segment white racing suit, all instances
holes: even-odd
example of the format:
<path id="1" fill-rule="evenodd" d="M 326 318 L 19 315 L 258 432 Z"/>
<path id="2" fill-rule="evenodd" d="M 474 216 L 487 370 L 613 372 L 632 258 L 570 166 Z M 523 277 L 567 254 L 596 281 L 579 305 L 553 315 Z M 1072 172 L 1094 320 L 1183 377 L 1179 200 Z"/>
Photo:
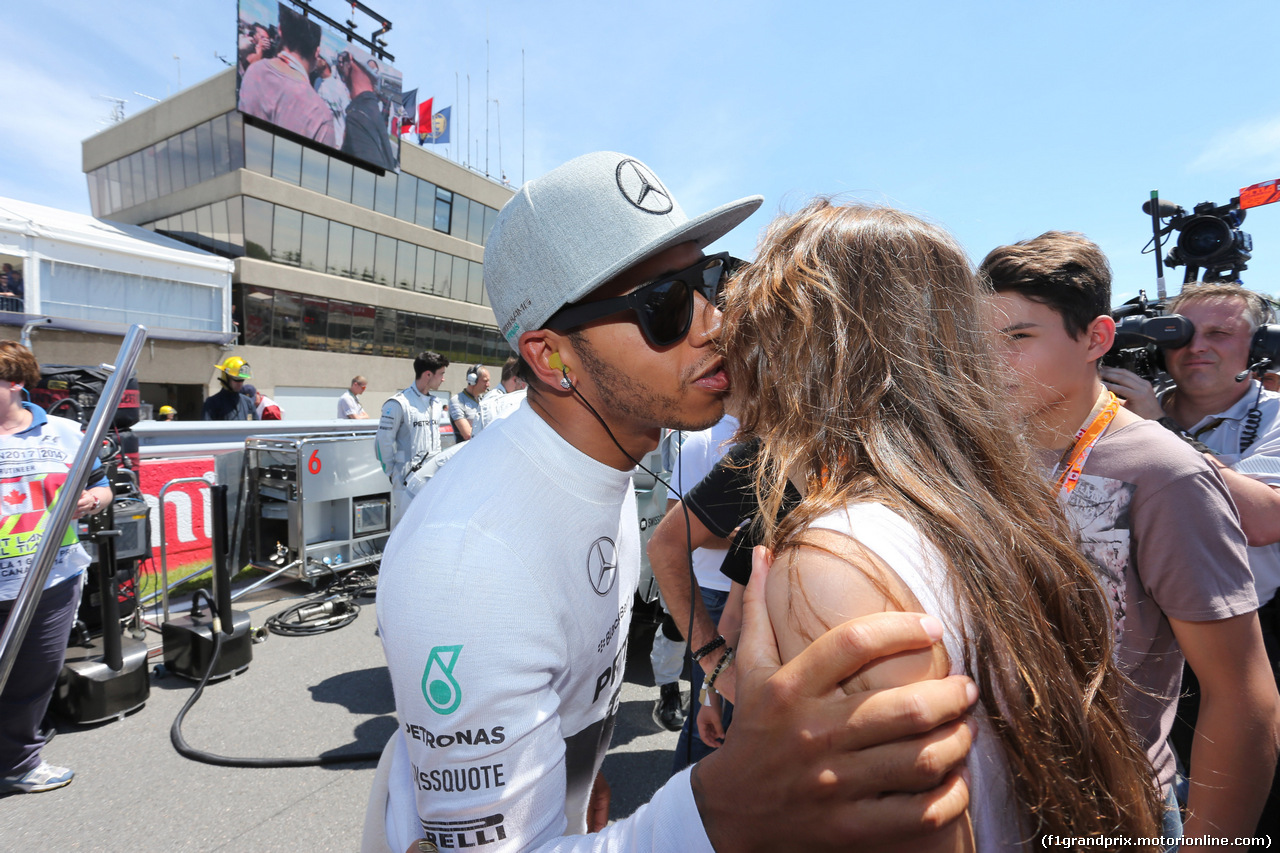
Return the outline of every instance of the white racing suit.
<path id="1" fill-rule="evenodd" d="M 439 424 L 446 414 L 442 403 L 431 395 L 420 393 L 414 384 L 386 400 L 383 406 L 375 441 L 378 457 L 384 471 L 391 480 L 391 525 L 393 529 L 403 515 L 416 489 L 407 484 L 413 474 L 441 449 Z"/>

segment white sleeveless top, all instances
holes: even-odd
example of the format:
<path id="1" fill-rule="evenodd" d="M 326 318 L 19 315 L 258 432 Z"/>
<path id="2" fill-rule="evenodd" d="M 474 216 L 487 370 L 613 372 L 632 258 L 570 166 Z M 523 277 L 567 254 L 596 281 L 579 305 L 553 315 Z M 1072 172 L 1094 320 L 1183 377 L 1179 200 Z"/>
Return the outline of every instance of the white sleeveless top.
<path id="1" fill-rule="evenodd" d="M 854 503 L 826 514 L 812 523 L 810 528 L 830 530 L 849 536 L 878 556 L 914 594 L 924 612 L 939 618 L 946 628 L 943 640 L 950 662 L 950 674 L 965 674 L 965 650 L 962 646 L 960 626 L 964 623 L 948 580 L 946 563 L 935 547 L 921 536 L 909 522 L 890 509 L 878 503 Z M 972 779 L 969 808 L 978 851 L 1015 851 L 1025 849 L 1020 840 L 1028 836 L 1012 804 L 1008 769 L 993 730 L 986 720 L 977 717 L 978 733 L 966 763 Z"/>

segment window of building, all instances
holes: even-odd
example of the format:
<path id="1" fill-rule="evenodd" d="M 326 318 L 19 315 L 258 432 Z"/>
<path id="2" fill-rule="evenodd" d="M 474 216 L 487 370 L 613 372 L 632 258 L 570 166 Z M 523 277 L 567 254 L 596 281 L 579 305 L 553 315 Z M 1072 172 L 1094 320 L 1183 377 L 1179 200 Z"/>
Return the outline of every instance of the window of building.
<path id="1" fill-rule="evenodd" d="M 181 136 L 177 135 L 169 138 L 168 143 L 169 165 L 173 192 L 179 192 L 187 186 L 185 174 L 183 147 Z"/>
<path id="2" fill-rule="evenodd" d="M 487 241 L 497 218 L 498 210 L 486 206 L 484 214 L 484 222 L 481 239 L 481 245 L 487 245 Z"/>
<path id="3" fill-rule="evenodd" d="M 141 152 L 136 152 L 128 157 L 132 178 L 134 205 L 139 205 L 147 201 L 145 184 L 144 171 Z"/>
<path id="4" fill-rule="evenodd" d="M 244 343 L 249 346 L 271 346 L 272 317 L 274 293 L 271 289 L 254 286 L 246 286 L 243 335 Z"/>
<path id="5" fill-rule="evenodd" d="M 351 306 L 352 316 L 351 353 L 370 355 L 374 353 L 374 342 L 376 310 L 374 306 L 354 304 Z"/>
<path id="6" fill-rule="evenodd" d="M 417 188 L 418 178 L 401 171 L 397 180 L 397 197 L 395 213 L 396 218 L 412 223 L 416 221 Z"/>
<path id="7" fill-rule="evenodd" d="M 453 200 L 453 209 L 449 234 L 460 239 L 466 240 L 470 205 L 470 200 L 463 196 L 455 194 Z"/>
<path id="8" fill-rule="evenodd" d="M 197 144 L 197 159 L 198 173 L 200 181 L 206 181 L 215 176 L 215 164 L 213 146 L 212 128 L 210 122 L 205 122 L 195 127 Z"/>
<path id="9" fill-rule="evenodd" d="M 331 352 L 347 353 L 351 350 L 352 332 L 352 304 L 331 299 L 329 303 L 328 326 L 328 339 L 326 349 Z"/>
<path id="10" fill-rule="evenodd" d="M 436 351 L 436 334 L 437 318 L 423 315 L 419 315 L 416 323 L 414 340 L 410 350 L 416 358 L 417 353 L 430 350 Z"/>
<path id="11" fill-rule="evenodd" d="M 355 167 L 353 171 L 353 181 L 351 199 L 351 203 L 369 209 L 373 209 L 374 205 L 375 186 L 376 178 L 373 173 L 363 168 Z"/>
<path id="12" fill-rule="evenodd" d="M 481 263 L 468 261 L 468 274 L 467 301 L 476 304 L 480 304 L 483 296 L 483 268 Z"/>
<path id="13" fill-rule="evenodd" d="M 426 247 L 419 246 L 417 251 L 416 270 L 414 289 L 422 293 L 434 293 L 434 287 L 435 251 Z"/>
<path id="14" fill-rule="evenodd" d="M 131 172 L 131 164 L 129 158 L 122 158 L 119 162 L 119 168 L 121 192 L 121 203 L 122 209 L 134 206 L 133 187 Z"/>
<path id="15" fill-rule="evenodd" d="M 435 281 L 435 294 L 446 298 L 450 296 L 452 285 L 452 256 L 442 252 L 436 252 Z"/>
<path id="16" fill-rule="evenodd" d="M 450 216 L 453 200 L 453 193 L 437 186 L 434 219 L 434 230 L 449 234 Z"/>
<path id="17" fill-rule="evenodd" d="M 380 306 L 376 308 L 375 329 L 375 354 L 387 357 L 393 357 L 397 356 L 396 347 L 397 321 L 395 309 Z"/>
<path id="18" fill-rule="evenodd" d="M 155 146 L 151 146 L 141 152 L 142 160 L 146 200 L 150 201 L 159 197 L 156 169 L 156 155 Z"/>
<path id="19" fill-rule="evenodd" d="M 423 180 L 419 180 L 417 186 L 416 213 L 415 222 L 424 227 L 433 227 L 433 223 L 436 194 L 436 186 L 430 182 Z"/>
<path id="20" fill-rule="evenodd" d="M 244 124 L 244 148 L 245 168 L 269 176 L 272 171 L 272 154 L 274 138 L 271 134 L 259 127 L 249 124 Z"/>
<path id="21" fill-rule="evenodd" d="M 326 271 L 332 275 L 352 277 L 352 255 L 353 227 L 340 222 L 330 222 Z"/>
<path id="22" fill-rule="evenodd" d="M 301 264 L 303 268 L 321 272 L 325 271 L 327 263 L 328 220 L 309 214 L 303 214 L 302 227 L 301 258 Z"/>
<path id="23" fill-rule="evenodd" d="M 124 323 L 142 323 L 149 326 L 202 331 L 221 331 L 223 327 L 222 291 L 220 287 L 143 276 L 97 267 L 40 260 L 41 311 L 56 317 Z"/>
<path id="24" fill-rule="evenodd" d="M 334 158 L 329 158 L 327 194 L 331 197 L 344 202 L 352 202 L 352 190 L 353 168 L 351 164 Z"/>
<path id="25" fill-rule="evenodd" d="M 231 245 L 229 233 L 229 218 L 227 201 L 219 201 L 209 206 L 211 211 L 212 227 L 213 251 L 225 254 L 229 253 Z"/>
<path id="26" fill-rule="evenodd" d="M 224 114 L 216 117 L 209 122 L 212 134 L 213 159 L 214 175 L 221 175 L 231 171 L 231 153 L 228 126 L 228 116 Z"/>
<path id="27" fill-rule="evenodd" d="M 120 209 L 121 201 L 121 192 L 119 176 L 119 162 L 113 162 L 107 165 L 108 197 L 107 211 L 110 212 Z"/>
<path id="28" fill-rule="evenodd" d="M 193 128 L 181 133 L 182 149 L 182 157 L 185 180 L 185 186 L 190 187 L 194 186 L 200 182 L 198 146 L 196 135 L 196 130 Z"/>
<path id="29" fill-rule="evenodd" d="M 374 270 L 376 284 L 389 285 L 393 283 L 395 275 L 396 239 L 379 233 L 376 237 L 376 248 Z"/>
<path id="30" fill-rule="evenodd" d="M 450 298 L 460 301 L 467 301 L 467 291 L 469 284 L 469 278 L 468 261 L 461 257 L 451 256 L 452 269 Z"/>
<path id="31" fill-rule="evenodd" d="M 416 326 L 421 316 L 411 312 L 402 310 L 397 312 L 396 351 L 397 358 L 413 358 L 417 352 L 413 348 L 416 332 Z"/>
<path id="32" fill-rule="evenodd" d="M 248 257 L 263 260 L 271 260 L 271 254 L 273 223 L 273 204 L 251 197 L 244 197 L 244 224 L 245 252 Z"/>
<path id="33" fill-rule="evenodd" d="M 374 262 L 376 237 L 372 232 L 362 229 L 355 229 L 353 236 L 353 252 L 352 263 L 353 277 L 366 281 L 374 282 Z"/>
<path id="34" fill-rule="evenodd" d="M 328 348 L 328 326 L 329 300 L 324 298 L 309 296 L 304 296 L 303 301 L 303 325 L 302 337 L 304 348 L 310 350 L 323 350 Z"/>
<path id="35" fill-rule="evenodd" d="M 483 245 L 484 239 L 484 220 L 486 207 L 478 202 L 472 201 L 470 205 L 468 226 L 467 233 L 467 239 L 471 242 L 479 245 Z"/>
<path id="36" fill-rule="evenodd" d="M 195 210 L 196 222 L 197 244 L 204 248 L 209 249 L 213 247 L 214 239 L 214 230 L 212 220 L 212 211 L 210 206 L 206 205 Z"/>
<path id="37" fill-rule="evenodd" d="M 237 170 L 245 167 L 245 160 L 244 139 L 245 127 L 242 115 L 237 111 L 233 111 L 227 114 L 230 159 L 229 170 Z"/>
<path id="38" fill-rule="evenodd" d="M 274 300 L 272 345 L 276 347 L 297 349 L 302 347 L 302 299 L 300 295 L 285 290 L 276 290 Z"/>
<path id="39" fill-rule="evenodd" d="M 233 197 L 227 201 L 229 236 L 229 254 L 239 257 L 245 254 L 243 214 L 243 205 L 241 197 Z"/>
<path id="40" fill-rule="evenodd" d="M 418 247 L 414 244 L 403 241 L 397 241 L 397 251 L 395 281 L 395 286 L 402 289 L 413 289 L 416 270 L 417 251 Z"/>
<path id="41" fill-rule="evenodd" d="M 298 267 L 300 259 L 302 213 L 276 204 L 275 210 L 271 258 L 275 262 Z"/>
<path id="42" fill-rule="evenodd" d="M 328 182 L 328 166 L 330 158 L 316 149 L 308 148 L 302 148 L 302 157 L 300 185 L 304 188 L 323 194 L 327 192 Z"/>
<path id="43" fill-rule="evenodd" d="M 376 178 L 376 195 L 374 207 L 375 211 L 381 213 L 394 216 L 395 212 L 395 204 L 397 177 L 395 172 L 388 171 Z"/>
<path id="44" fill-rule="evenodd" d="M 172 191 L 169 168 L 169 140 L 163 140 L 154 146 L 154 168 L 156 169 L 158 197 L 168 196 Z"/>
<path id="45" fill-rule="evenodd" d="M 274 139 L 274 150 L 271 176 L 296 185 L 300 183 L 301 171 L 302 145 L 277 135 Z"/>

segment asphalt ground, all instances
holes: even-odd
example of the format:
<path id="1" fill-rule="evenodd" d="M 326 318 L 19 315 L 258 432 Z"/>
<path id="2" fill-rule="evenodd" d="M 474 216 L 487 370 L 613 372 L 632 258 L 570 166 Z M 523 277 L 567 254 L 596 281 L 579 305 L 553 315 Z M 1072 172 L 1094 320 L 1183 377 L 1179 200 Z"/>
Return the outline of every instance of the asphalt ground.
<path id="1" fill-rule="evenodd" d="M 0 796 L 0 851 L 254 851 L 356 851 L 376 761 L 333 766 L 275 769 L 221 767 L 188 760 L 172 747 L 168 730 L 196 683 L 174 675 L 157 676 L 155 665 L 162 657 L 151 658 L 150 695 L 145 705 L 125 718 L 87 727 L 60 721 L 57 736 L 43 751 L 46 761 L 76 770 L 70 786 L 45 793 Z M 253 660 L 242 674 L 210 684 L 186 718 L 182 733 L 194 749 L 237 757 L 299 757 L 380 750 L 396 726 L 393 697 L 376 628 L 375 604 L 365 600 L 356 621 L 336 631 L 305 637 L 272 636 L 252 648 Z M 618 720 L 604 770 L 613 792 L 612 818 L 624 817 L 643 804 L 668 777 L 677 735 L 658 728 L 650 716 L 657 694 L 647 656 L 653 628 L 638 622 L 633 628 Z M 234 609 L 248 613 L 254 628 L 313 592 L 302 582 L 293 582 L 237 600 Z M 160 633 L 147 631 L 148 646 L 161 648 Z"/>

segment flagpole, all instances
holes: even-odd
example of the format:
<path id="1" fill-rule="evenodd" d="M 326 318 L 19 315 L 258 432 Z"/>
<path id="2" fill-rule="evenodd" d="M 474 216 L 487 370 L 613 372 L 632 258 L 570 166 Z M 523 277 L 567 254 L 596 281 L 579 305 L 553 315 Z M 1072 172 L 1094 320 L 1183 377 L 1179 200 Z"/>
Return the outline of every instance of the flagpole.
<path id="1" fill-rule="evenodd" d="M 489 161 L 489 96 L 490 92 L 489 85 L 490 78 L 489 43 L 488 35 L 486 35 L 486 106 L 485 149 L 485 171 L 486 177 L 490 176 Z M 486 9 L 486 32 L 488 28 L 488 12 Z"/>
<path id="2" fill-rule="evenodd" d="M 467 125 L 467 146 L 468 162 L 465 162 L 464 165 L 470 166 L 469 160 L 471 156 L 471 113 L 472 105 L 471 98 L 470 75 L 468 72 L 468 101 L 467 114 L 468 118 Z"/>
<path id="3" fill-rule="evenodd" d="M 455 104 L 460 103 L 460 88 L 458 72 L 455 72 Z M 458 162 L 457 155 L 457 149 L 452 147 L 452 143 L 450 140 L 450 148 L 455 157 L 455 162 Z"/>

